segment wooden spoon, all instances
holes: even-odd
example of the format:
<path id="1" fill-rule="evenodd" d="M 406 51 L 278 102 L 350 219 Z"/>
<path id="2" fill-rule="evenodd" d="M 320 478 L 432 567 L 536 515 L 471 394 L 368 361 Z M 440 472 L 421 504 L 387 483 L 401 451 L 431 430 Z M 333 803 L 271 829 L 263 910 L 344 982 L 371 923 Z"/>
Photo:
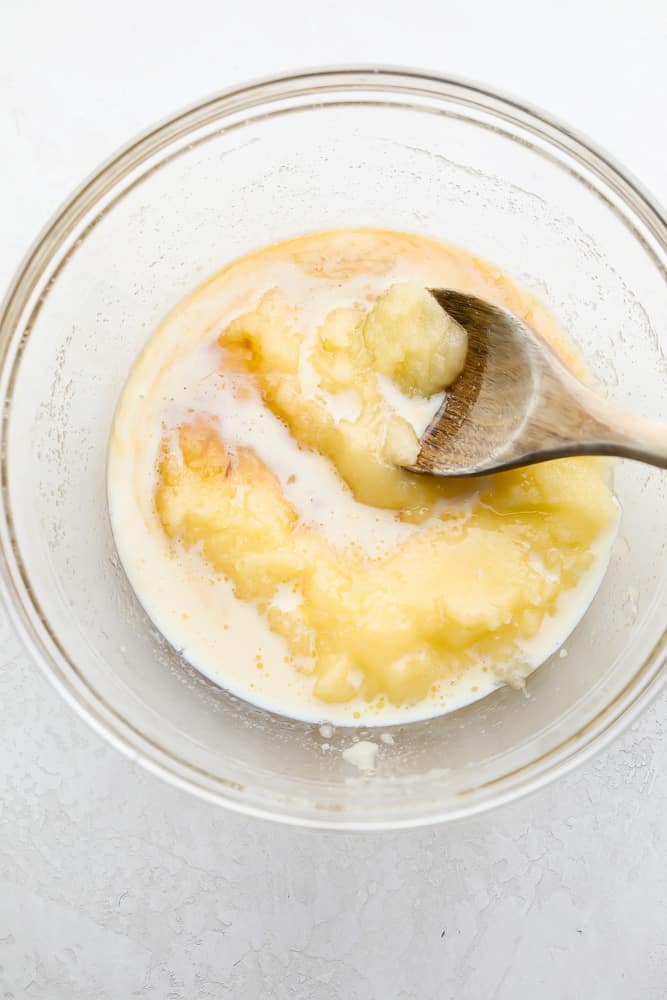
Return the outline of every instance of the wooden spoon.
<path id="1" fill-rule="evenodd" d="M 573 374 L 557 354 L 530 326 L 508 310 L 456 291 L 433 289 L 432 293 L 441 306 L 468 332 L 469 346 L 465 366 L 420 440 L 420 452 L 410 471 L 455 477 L 481 475 L 572 455 L 616 455 L 667 468 L 667 427 L 629 413 L 597 395 Z"/>

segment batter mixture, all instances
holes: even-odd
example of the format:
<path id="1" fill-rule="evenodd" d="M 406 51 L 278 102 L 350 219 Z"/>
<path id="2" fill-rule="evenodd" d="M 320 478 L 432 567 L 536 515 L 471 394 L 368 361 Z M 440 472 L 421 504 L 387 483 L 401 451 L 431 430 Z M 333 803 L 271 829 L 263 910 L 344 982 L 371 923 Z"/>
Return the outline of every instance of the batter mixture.
<path id="1" fill-rule="evenodd" d="M 174 310 L 148 342 L 125 387 L 113 426 L 109 463 L 109 502 L 114 535 L 125 570 L 147 613 L 171 643 L 203 673 L 245 699 L 293 718 L 381 726 L 439 714 L 486 695 L 501 683 L 518 683 L 557 649 L 583 615 L 603 576 L 619 518 L 607 461 L 593 458 L 567 459 L 475 480 L 446 481 L 412 475 L 399 468 L 415 459 L 421 435 L 465 361 L 467 336 L 425 290 L 429 287 L 455 288 L 517 312 L 544 336 L 581 376 L 586 372 L 555 322 L 532 296 L 492 266 L 455 247 L 416 235 L 385 231 L 347 230 L 316 234 L 262 249 L 224 268 Z"/>

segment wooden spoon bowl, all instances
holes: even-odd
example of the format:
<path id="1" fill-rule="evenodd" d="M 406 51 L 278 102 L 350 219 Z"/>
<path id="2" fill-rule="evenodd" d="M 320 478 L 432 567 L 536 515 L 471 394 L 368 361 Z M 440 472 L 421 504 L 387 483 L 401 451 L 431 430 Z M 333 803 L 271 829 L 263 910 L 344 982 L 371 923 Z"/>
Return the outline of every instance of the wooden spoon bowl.
<path id="1" fill-rule="evenodd" d="M 667 469 L 667 427 L 628 413 L 582 383 L 549 345 L 528 324 L 509 311 L 478 298 L 449 290 L 430 290 L 441 306 L 468 332 L 469 346 L 464 370 L 445 395 L 443 403 L 420 439 L 420 452 L 410 471 L 456 477 L 486 474 L 567 456 L 582 455 L 610 455 L 631 458 Z"/>

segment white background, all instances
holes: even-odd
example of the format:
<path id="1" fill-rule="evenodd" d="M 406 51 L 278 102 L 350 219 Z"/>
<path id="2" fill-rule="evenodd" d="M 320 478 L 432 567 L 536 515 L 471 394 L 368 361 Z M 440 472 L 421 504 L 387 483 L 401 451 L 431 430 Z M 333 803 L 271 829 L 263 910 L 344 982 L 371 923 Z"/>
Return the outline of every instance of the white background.
<path id="1" fill-rule="evenodd" d="M 555 786 L 513 806 L 457 826 L 393 835 L 346 835 L 302 832 L 225 814 L 141 772 L 94 734 L 63 704 L 26 655 L 0 611 L 0 1000 L 212 1000 L 217 998 L 319 1000 L 661 1000 L 667 995 L 667 696 L 663 697 L 607 752 Z M 201 96 L 253 76 L 322 63 L 380 62 L 412 65 L 480 80 L 535 103 L 587 133 L 627 165 L 663 202 L 667 200 L 665 116 L 667 17 L 666 0 L 499 0 L 411 0 L 394 13 L 391 0 L 316 0 L 116 1 L 0 0 L 0 286 L 4 286 L 38 229 L 80 179 L 134 132 Z"/>

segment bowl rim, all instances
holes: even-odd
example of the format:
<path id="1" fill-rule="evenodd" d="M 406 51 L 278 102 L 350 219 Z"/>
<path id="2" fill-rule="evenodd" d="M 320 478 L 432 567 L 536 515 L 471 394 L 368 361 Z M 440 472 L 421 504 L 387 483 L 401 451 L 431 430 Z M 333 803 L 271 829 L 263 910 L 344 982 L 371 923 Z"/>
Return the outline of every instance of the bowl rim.
<path id="1" fill-rule="evenodd" d="M 140 733 L 93 689 L 65 653 L 41 612 L 23 565 L 13 529 L 8 491 L 7 430 L 11 412 L 11 392 L 21 351 L 30 334 L 30 322 L 22 329 L 20 321 L 44 272 L 57 259 L 58 251 L 79 222 L 117 183 L 151 157 L 195 128 L 220 120 L 242 108 L 254 108 L 274 101 L 348 90 L 370 90 L 380 93 L 403 93 L 473 105 L 495 117 L 511 121 L 583 164 L 621 199 L 663 249 L 667 251 L 667 220 L 660 205 L 627 170 L 590 140 L 548 113 L 495 89 L 461 78 L 396 66 L 349 65 L 307 69 L 262 77 L 221 91 L 189 105 L 148 128 L 122 146 L 86 178 L 52 215 L 21 261 L 0 305 L 0 399 L 3 403 L 0 425 L 0 593 L 10 618 L 29 654 L 65 699 L 96 732 L 150 772 L 206 800 L 246 815 L 305 827 L 344 830 L 387 830 L 413 828 L 472 816 L 535 791 L 589 759 L 632 723 L 667 681 L 667 629 L 658 638 L 647 657 L 622 690 L 577 733 L 523 767 L 473 790 L 487 793 L 482 797 L 462 796 L 455 807 L 437 808 L 425 815 L 371 816 L 364 820 L 311 806 L 308 814 L 298 812 L 301 802 L 272 800 L 249 801 L 252 792 L 200 771 Z M 644 237 L 635 229 L 635 236 L 646 243 Z"/>

